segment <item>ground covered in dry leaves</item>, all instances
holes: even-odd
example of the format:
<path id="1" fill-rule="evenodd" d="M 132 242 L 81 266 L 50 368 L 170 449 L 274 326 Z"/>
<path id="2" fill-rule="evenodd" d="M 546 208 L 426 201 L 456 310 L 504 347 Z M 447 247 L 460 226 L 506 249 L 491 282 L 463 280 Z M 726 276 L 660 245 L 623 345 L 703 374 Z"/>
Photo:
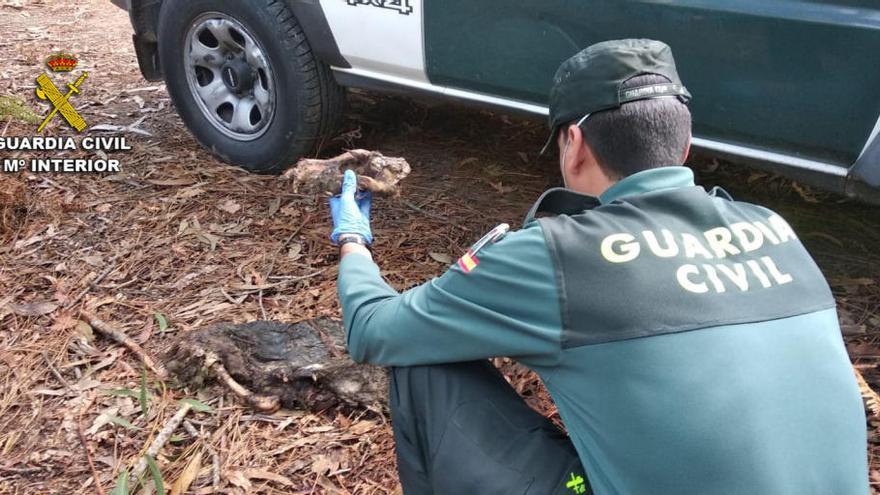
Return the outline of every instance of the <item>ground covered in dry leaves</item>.
<path id="1" fill-rule="evenodd" d="M 317 414 L 286 410 L 270 416 L 255 414 L 218 387 L 188 391 L 145 370 L 136 356 L 98 333 L 79 317 L 86 308 L 136 339 L 151 355 L 160 356 L 176 335 L 222 321 L 244 322 L 262 318 L 290 322 L 321 316 L 340 316 L 335 293 L 336 253 L 327 243 L 329 219 L 323 196 L 294 194 L 289 182 L 273 176 L 252 175 L 216 161 L 190 137 L 175 114 L 163 85 L 145 83 L 137 72 L 127 15 L 106 1 L 0 0 L 0 134 L 9 136 L 34 134 L 33 117 L 21 113 L 18 104 L 45 115 L 32 93 L 45 56 L 56 50 L 73 51 L 91 74 L 75 103 L 90 125 L 121 126 L 134 150 L 114 156 L 123 161 L 123 173 L 105 176 L 0 174 L 0 493 L 110 493 L 121 475 L 135 468 L 152 441 L 181 407 L 193 408 L 142 476 L 148 492 L 160 476 L 170 493 L 271 493 L 384 494 L 398 491 L 390 427 L 384 417 L 366 411 L 327 410 Z M 543 124 L 454 106 L 353 92 L 342 134 L 321 153 L 325 157 L 355 146 L 406 158 L 414 168 L 401 196 L 374 202 L 375 252 L 387 281 L 404 290 L 437 275 L 482 233 L 501 221 L 516 225 L 539 192 L 559 181 L 553 158 L 535 157 L 545 135 Z M 878 210 L 809 189 L 780 177 L 697 156 L 692 162 L 702 184 L 723 186 L 741 198 L 767 204 L 788 218 L 821 265 L 837 296 L 850 355 L 872 386 L 880 385 L 880 267 Z M 510 363 L 500 362 L 510 379 L 537 409 L 552 417 L 556 413 L 534 377 Z M 880 481 L 874 456 L 878 423 L 871 422 L 872 482 Z M 46 134 L 68 135 L 57 118 Z"/>

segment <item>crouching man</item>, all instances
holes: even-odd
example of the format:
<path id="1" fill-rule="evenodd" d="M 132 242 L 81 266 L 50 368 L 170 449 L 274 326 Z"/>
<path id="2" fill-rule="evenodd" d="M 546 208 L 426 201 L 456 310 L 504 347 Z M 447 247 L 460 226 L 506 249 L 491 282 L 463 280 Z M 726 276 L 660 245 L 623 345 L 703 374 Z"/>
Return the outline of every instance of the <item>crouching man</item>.
<path id="1" fill-rule="evenodd" d="M 868 491 L 865 415 L 838 325 L 834 299 L 820 271 L 785 220 L 766 208 L 732 200 L 723 190 L 695 187 L 692 172 L 683 166 L 691 139 L 690 95 L 679 79 L 669 46 L 652 40 L 615 40 L 591 46 L 561 64 L 550 95 L 550 122 L 566 187 L 544 192 L 516 233 L 499 228 L 477 243 L 442 276 L 400 295 L 383 281 L 370 253 L 369 197 L 357 197 L 354 173 L 346 174 L 342 194 L 330 201 L 335 225 L 331 238 L 341 249 L 338 285 L 350 354 L 356 361 L 392 367 L 391 407 L 401 481 L 406 495 L 575 494 L 812 494 L 865 495 Z M 558 407 L 567 435 L 529 408 L 485 358 L 509 355 L 539 373 Z"/>

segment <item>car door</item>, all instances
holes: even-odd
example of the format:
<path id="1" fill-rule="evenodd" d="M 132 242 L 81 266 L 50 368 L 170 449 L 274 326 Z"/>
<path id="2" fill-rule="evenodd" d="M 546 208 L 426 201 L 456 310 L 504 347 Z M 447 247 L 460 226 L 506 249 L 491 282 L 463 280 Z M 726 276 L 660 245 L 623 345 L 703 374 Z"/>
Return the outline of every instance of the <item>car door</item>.
<path id="1" fill-rule="evenodd" d="M 320 4 L 340 53 L 351 67 L 345 71 L 364 78 L 409 84 L 427 84 L 424 66 L 422 12 L 422 0 L 320 0 Z"/>
<path id="2" fill-rule="evenodd" d="M 845 166 L 852 164 L 860 154 L 880 115 L 880 64 L 875 63 L 876 48 L 880 46 L 880 3 L 864 1 L 744 0 L 725 2 L 702 0 L 541 0 L 449 0 L 425 2 L 424 37 L 427 76 L 433 84 L 545 105 L 552 76 L 560 62 L 590 44 L 609 39 L 641 37 L 663 40 L 672 47 L 682 79 L 693 95 L 694 134 L 706 142 L 719 142 Z"/>

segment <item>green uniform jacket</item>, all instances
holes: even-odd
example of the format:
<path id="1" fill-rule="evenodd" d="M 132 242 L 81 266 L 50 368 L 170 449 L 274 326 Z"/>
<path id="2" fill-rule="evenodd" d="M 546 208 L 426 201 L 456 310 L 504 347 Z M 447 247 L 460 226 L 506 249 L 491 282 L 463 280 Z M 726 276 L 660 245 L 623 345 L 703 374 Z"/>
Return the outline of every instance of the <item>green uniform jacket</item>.
<path id="1" fill-rule="evenodd" d="M 468 272 L 457 263 L 440 277 L 400 295 L 382 280 L 378 266 L 363 255 L 349 255 L 341 262 L 338 283 L 350 355 L 357 361 L 390 366 L 422 365 L 509 356 L 537 371 L 552 395 L 597 494 L 829 494 L 862 495 L 868 493 L 865 416 L 840 332 L 833 298 L 820 272 L 786 223 L 773 212 L 694 187 L 692 171 L 683 167 L 667 167 L 641 172 L 620 181 L 598 199 L 557 191 L 548 196 L 584 202 L 567 213 L 538 220 L 528 218 L 524 228 L 475 253 L 479 263 Z"/>

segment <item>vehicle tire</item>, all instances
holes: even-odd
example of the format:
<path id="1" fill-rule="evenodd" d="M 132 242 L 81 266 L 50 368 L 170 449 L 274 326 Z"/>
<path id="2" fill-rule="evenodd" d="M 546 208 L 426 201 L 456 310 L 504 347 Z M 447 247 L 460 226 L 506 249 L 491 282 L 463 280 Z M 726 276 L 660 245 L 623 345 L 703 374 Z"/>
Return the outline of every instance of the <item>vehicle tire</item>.
<path id="1" fill-rule="evenodd" d="M 328 66 L 314 56 L 299 24 L 283 0 L 164 0 L 161 10 L 158 29 L 159 55 L 168 90 L 182 120 L 200 142 L 223 160 L 257 172 L 276 172 L 303 156 L 314 156 L 338 128 L 344 105 L 344 90 L 337 85 Z"/>

